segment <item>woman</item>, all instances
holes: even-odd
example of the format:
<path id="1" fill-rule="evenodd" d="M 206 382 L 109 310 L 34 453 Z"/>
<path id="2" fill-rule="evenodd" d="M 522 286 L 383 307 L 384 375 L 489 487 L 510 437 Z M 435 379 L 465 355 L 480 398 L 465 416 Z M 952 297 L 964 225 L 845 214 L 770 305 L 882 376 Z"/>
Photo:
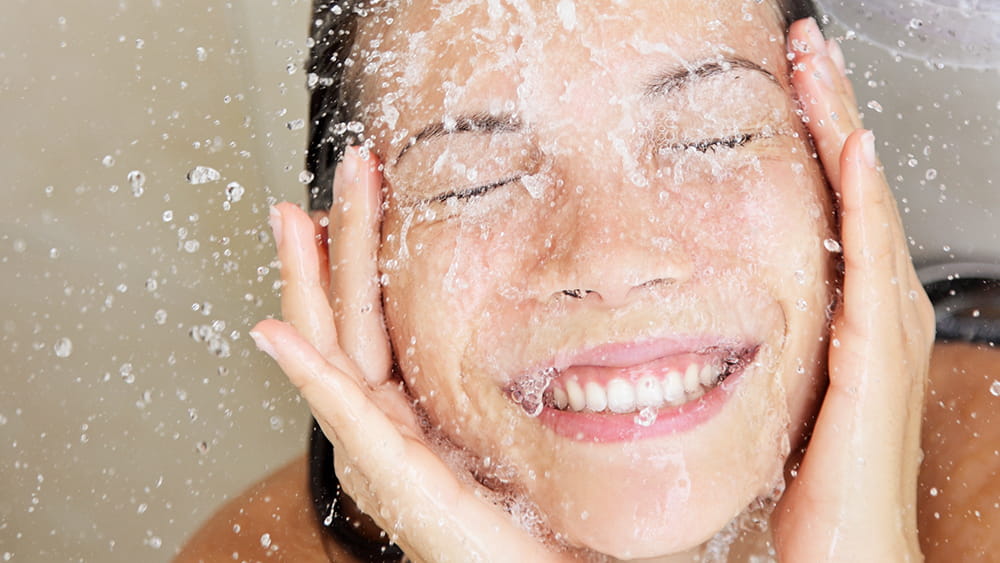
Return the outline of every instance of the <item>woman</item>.
<path id="1" fill-rule="evenodd" d="M 339 104 L 314 93 L 313 117 L 351 123 L 334 131 L 366 147 L 347 149 L 331 181 L 325 166 L 338 151 L 321 119 L 313 137 L 314 200 L 322 203 L 332 181 L 331 211 L 310 217 L 286 203 L 271 214 L 283 275 L 282 321 L 264 320 L 250 334 L 299 387 L 335 452 L 336 476 L 345 493 L 324 519 L 339 521 L 335 535 L 324 534 L 309 513 L 302 464 L 291 467 L 236 502 L 195 539 L 182 559 L 206 557 L 208 544 L 225 558 L 255 558 L 252 548 L 293 560 L 387 556 L 357 548 L 382 530 L 412 559 L 422 561 L 735 558 L 771 553 L 786 561 L 919 559 L 917 500 L 922 415 L 933 331 L 933 311 L 913 270 L 894 203 L 875 156 L 874 137 L 861 127 L 839 49 L 807 18 L 786 29 L 787 7 L 772 2 L 611 1 L 407 4 L 368 9 L 315 38 L 339 45 L 336 59 L 316 61 L 321 69 L 342 64 L 334 78 L 321 71 L 309 81 L 340 93 Z M 378 526 L 366 530 L 354 504 Z"/>

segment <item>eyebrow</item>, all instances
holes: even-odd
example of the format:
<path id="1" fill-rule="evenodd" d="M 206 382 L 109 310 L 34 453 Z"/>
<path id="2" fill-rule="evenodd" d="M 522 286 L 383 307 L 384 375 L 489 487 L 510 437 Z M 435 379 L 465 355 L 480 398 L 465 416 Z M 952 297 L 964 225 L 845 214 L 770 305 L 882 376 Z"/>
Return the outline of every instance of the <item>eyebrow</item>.
<path id="1" fill-rule="evenodd" d="M 429 124 L 420 130 L 400 151 L 395 158 L 395 163 L 399 161 L 409 148 L 423 140 L 440 137 L 454 133 L 467 132 L 481 133 L 518 132 L 523 130 L 523 124 L 517 116 L 511 113 L 494 114 L 483 112 L 473 114 L 461 115 L 453 120 L 436 122 Z"/>
<path id="2" fill-rule="evenodd" d="M 656 73 L 646 86 L 644 94 L 648 97 L 655 97 L 669 94 L 686 87 L 700 80 L 717 75 L 748 70 L 762 74 L 775 84 L 780 85 L 779 81 L 772 73 L 756 63 L 747 59 L 738 57 L 726 57 L 719 60 L 706 61 L 694 66 L 685 65 L 673 67 Z"/>
<path id="3" fill-rule="evenodd" d="M 654 97 L 663 96 L 684 88 L 703 79 L 722 74 L 748 70 L 762 74 L 775 84 L 780 86 L 778 79 L 769 71 L 753 61 L 739 57 L 726 57 L 703 62 L 695 66 L 687 65 L 671 67 L 657 73 L 647 83 L 644 89 L 645 97 Z M 428 124 L 412 137 L 396 156 L 393 163 L 397 163 L 411 147 L 424 140 L 456 133 L 472 132 L 479 133 L 518 132 L 523 130 L 523 124 L 517 116 L 511 113 L 495 114 L 484 112 L 462 115 L 449 122 L 441 121 Z"/>

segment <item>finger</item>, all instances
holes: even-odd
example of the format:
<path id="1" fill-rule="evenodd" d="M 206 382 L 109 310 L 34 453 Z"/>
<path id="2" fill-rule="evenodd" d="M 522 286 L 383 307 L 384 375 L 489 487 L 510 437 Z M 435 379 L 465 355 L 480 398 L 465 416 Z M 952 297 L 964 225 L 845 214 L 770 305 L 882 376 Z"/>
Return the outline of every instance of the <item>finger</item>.
<path id="1" fill-rule="evenodd" d="M 899 323 L 900 293 L 908 279 L 901 279 L 899 268 L 899 255 L 907 256 L 905 245 L 897 234 L 895 205 L 893 197 L 878 168 L 874 148 L 874 136 L 870 131 L 858 130 L 850 135 L 846 141 L 840 163 L 842 167 L 841 230 L 845 271 L 844 282 L 844 304 L 841 317 L 835 325 L 836 337 L 841 340 L 849 337 L 853 342 L 842 344 L 861 356 L 859 365 L 849 373 L 853 375 L 862 371 L 861 366 L 872 367 L 878 358 L 887 357 L 879 351 L 898 330 L 892 331 L 891 323 Z M 831 373 L 831 385 L 838 374 Z M 875 366 L 880 369 L 890 366 Z"/>
<path id="2" fill-rule="evenodd" d="M 829 180 L 835 191 L 839 193 L 840 181 L 840 166 L 839 159 L 844 142 L 850 133 L 862 125 L 849 82 L 831 55 L 815 21 L 810 18 L 793 23 L 789 33 L 789 43 L 796 60 L 792 81 L 808 118 L 806 122 Z"/>
<path id="3" fill-rule="evenodd" d="M 336 170 L 334 184 L 334 201 L 330 214 L 331 291 L 334 299 L 335 319 L 340 345 L 361 369 L 367 381 L 374 387 L 386 381 L 390 374 L 390 351 L 383 321 L 377 257 L 380 243 L 381 198 L 382 180 L 378 159 L 370 153 L 364 159 L 354 147 L 346 149 L 343 160 Z"/>
<path id="4" fill-rule="evenodd" d="M 271 319 L 259 322 L 249 333 L 260 349 L 273 358 L 306 400 L 324 431 L 342 444 L 346 452 L 368 452 L 376 442 L 382 459 L 373 466 L 383 465 L 386 459 L 398 459 L 403 450 L 403 438 L 385 414 L 370 398 L 366 390 L 353 374 L 339 367 L 322 355 L 290 324 Z"/>
<path id="5" fill-rule="evenodd" d="M 270 221 L 277 242 L 283 287 L 281 295 L 281 305 L 283 318 L 297 328 L 310 343 L 326 357 L 330 357 L 336 348 L 336 330 L 323 279 L 326 262 L 321 256 L 325 246 L 322 236 L 317 236 L 318 225 L 294 204 L 283 202 L 272 208 L 270 214 Z"/>

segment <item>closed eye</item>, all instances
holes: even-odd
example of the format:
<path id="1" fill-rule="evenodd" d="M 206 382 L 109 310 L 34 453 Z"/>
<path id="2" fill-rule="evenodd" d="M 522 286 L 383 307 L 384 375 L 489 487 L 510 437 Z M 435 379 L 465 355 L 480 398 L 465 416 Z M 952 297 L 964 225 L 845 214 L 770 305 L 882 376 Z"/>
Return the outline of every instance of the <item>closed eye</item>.
<path id="1" fill-rule="evenodd" d="M 675 151 L 692 149 L 702 153 L 713 152 L 739 147 L 764 137 L 765 135 L 758 133 L 742 133 L 737 135 L 696 141 L 676 143 L 664 146 L 661 151 L 675 150 Z"/>
<path id="2" fill-rule="evenodd" d="M 514 175 L 486 184 L 458 190 L 454 190 L 439 194 L 425 200 L 427 202 L 444 202 L 450 199 L 463 200 L 477 197 L 485 194 L 494 189 L 517 181 L 521 179 L 524 175 Z"/>

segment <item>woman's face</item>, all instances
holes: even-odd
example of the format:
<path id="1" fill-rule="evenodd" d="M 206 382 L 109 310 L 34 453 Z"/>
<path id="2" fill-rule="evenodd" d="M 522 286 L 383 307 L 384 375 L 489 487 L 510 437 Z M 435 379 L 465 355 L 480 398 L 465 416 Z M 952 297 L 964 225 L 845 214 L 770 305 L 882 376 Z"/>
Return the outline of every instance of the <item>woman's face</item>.
<path id="1" fill-rule="evenodd" d="M 402 375 L 438 430 L 463 449 L 480 481 L 534 504 L 561 542 L 628 559 L 681 551 L 705 542 L 758 496 L 773 492 L 789 449 L 803 432 L 822 378 L 832 267 L 823 240 L 831 236 L 831 206 L 825 184 L 796 111 L 788 79 L 782 24 L 770 3 L 615 0 L 579 2 L 412 2 L 362 22 L 352 59 L 363 121 L 384 164 L 388 191 L 380 258 L 387 326 Z"/>

